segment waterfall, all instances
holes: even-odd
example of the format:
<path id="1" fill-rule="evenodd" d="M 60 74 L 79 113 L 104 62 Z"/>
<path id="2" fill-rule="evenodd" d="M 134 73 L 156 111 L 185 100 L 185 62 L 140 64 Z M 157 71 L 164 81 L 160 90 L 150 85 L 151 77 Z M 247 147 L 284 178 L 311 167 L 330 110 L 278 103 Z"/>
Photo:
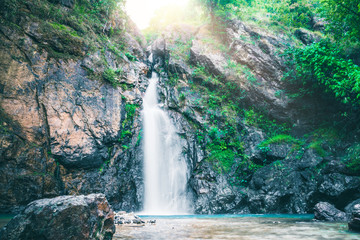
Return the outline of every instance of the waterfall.
<path id="1" fill-rule="evenodd" d="M 159 107 L 157 90 L 158 76 L 154 71 L 143 100 L 144 140 L 144 183 L 145 187 L 144 206 L 144 214 L 154 215 L 171 214 L 183 214 L 188 213 L 189 206 L 186 191 L 186 186 L 188 178 L 188 171 L 186 162 L 181 153 L 180 137 L 176 134 L 176 130 L 169 117 L 166 112 Z"/>

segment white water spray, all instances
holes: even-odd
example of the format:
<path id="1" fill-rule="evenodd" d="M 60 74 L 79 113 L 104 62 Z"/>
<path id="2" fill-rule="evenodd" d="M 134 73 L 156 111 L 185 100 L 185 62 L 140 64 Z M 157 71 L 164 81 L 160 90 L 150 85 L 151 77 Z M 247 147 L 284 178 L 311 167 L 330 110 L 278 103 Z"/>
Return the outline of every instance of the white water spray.
<path id="1" fill-rule="evenodd" d="M 158 102 L 157 87 L 158 77 L 156 73 L 153 73 L 143 101 L 144 133 L 144 182 L 145 186 L 144 207 L 144 214 L 154 215 L 173 214 L 183 214 L 188 213 L 189 209 L 188 201 L 186 191 L 186 186 L 188 178 L 188 171 L 185 159 L 181 157 L 181 151 L 180 138 L 176 133 L 175 128 L 171 122 L 169 116 L 159 106 Z"/>

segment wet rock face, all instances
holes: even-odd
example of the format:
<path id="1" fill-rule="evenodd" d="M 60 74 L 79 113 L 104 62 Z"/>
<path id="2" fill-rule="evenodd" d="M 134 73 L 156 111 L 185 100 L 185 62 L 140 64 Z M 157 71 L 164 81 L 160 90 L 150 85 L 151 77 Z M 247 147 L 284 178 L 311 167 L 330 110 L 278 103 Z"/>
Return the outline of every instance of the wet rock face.
<path id="1" fill-rule="evenodd" d="M 239 212 L 239 206 L 238 206 L 243 199 L 244 195 L 240 190 L 229 185 L 225 176 L 217 174 L 208 163 L 202 163 L 203 165 L 194 170 L 194 174 L 190 180 L 190 184 L 193 189 L 195 193 L 196 199 L 194 203 L 194 211 L 199 214 L 211 214 L 232 213 Z"/>
<path id="2" fill-rule="evenodd" d="M 360 232 L 360 204 L 356 204 L 353 208 L 349 223 L 348 222 L 349 229 L 355 231 Z"/>
<path id="3" fill-rule="evenodd" d="M 40 25 L 28 19 L 19 23 L 23 31 L 16 31 L 5 25 L 0 26 L 0 117 L 0 153 L 0 212 L 18 212 L 32 200 L 66 194 L 87 194 L 95 192 L 103 192 L 115 206 L 132 212 L 140 207 L 142 187 L 142 177 L 141 126 L 140 113 L 141 95 L 145 90 L 147 72 L 149 67 L 141 61 L 143 50 L 138 43 L 130 46 L 133 51 L 139 53 L 137 61 L 130 61 L 125 58 L 120 59 L 112 52 L 107 50 L 103 53 L 109 66 L 105 66 L 99 51 L 83 56 L 77 55 L 69 59 L 54 58 L 35 40 L 38 36 L 52 46 L 51 39 L 55 41 L 58 36 L 51 36 L 50 40 L 41 34 Z M 120 81 L 124 88 L 113 86 L 101 78 L 101 74 L 109 67 L 123 70 Z M 133 43 L 134 38 L 130 30 L 124 40 Z M 98 78 L 89 76 L 89 68 Z M 60 1 L 64 4 L 75 1 Z"/>
<path id="4" fill-rule="evenodd" d="M 360 194 L 360 178 L 355 176 L 348 176 L 343 174 L 337 173 L 331 173 L 320 177 L 320 183 L 318 187 L 319 194 L 325 198 L 330 199 L 338 206 L 345 209 L 346 204 L 359 198 Z"/>
<path id="5" fill-rule="evenodd" d="M 113 234 L 115 233 L 114 214 L 104 195 L 102 194 L 91 194 L 86 196 L 62 196 L 50 199 L 41 199 L 30 203 L 25 210 L 15 217 L 1 230 L 0 235 L 1 239 L 53 239 L 112 239 Z"/>
<path id="6" fill-rule="evenodd" d="M 46 120 L 49 127 L 49 132 L 51 144 L 51 152 L 58 161 L 66 167 L 90 169 L 101 165 L 108 156 L 108 150 L 104 143 L 113 139 L 117 136 L 120 130 L 121 114 L 122 96 L 120 92 L 110 86 L 100 86 L 99 82 L 95 81 L 89 81 L 78 63 L 74 63 L 63 65 L 59 68 L 52 69 L 53 73 L 44 85 L 39 97 L 47 116 Z"/>
<path id="7" fill-rule="evenodd" d="M 346 221 L 347 219 L 346 213 L 339 210 L 333 205 L 327 202 L 321 202 L 317 204 L 316 204 L 314 208 L 314 211 L 315 219 L 319 220 L 328 221 Z"/>
<path id="8" fill-rule="evenodd" d="M 274 212 L 289 213 L 311 213 L 316 203 L 320 201 L 326 201 L 343 211 L 347 204 L 358 198 L 359 190 L 359 177 L 335 173 L 330 171 L 332 161 L 325 160 L 316 154 L 311 150 L 307 150 L 301 160 L 291 156 L 276 161 L 258 170 L 253 176 L 250 182 L 247 203 L 251 212 L 258 213 Z M 272 156 L 281 157 L 282 148 L 278 148 L 278 152 L 276 152 L 276 148 L 272 148 L 273 150 Z M 343 165 L 339 164 L 337 171 L 343 169 Z M 328 165 L 322 169 L 319 173 L 319 166 Z"/>
<path id="9" fill-rule="evenodd" d="M 317 158 L 310 152 L 306 152 L 302 160 L 294 159 L 280 159 L 258 170 L 253 176 L 249 185 L 248 202 L 250 211 L 256 213 L 276 212 L 281 213 L 303 213 L 310 212 L 312 207 L 311 205 L 314 191 L 317 189 L 317 181 L 313 176 L 315 175 L 314 168 L 320 161 L 321 159 Z M 273 151 L 272 155 L 280 157 L 283 150 L 282 148 L 277 147 L 272 150 L 278 149 L 278 152 Z"/>

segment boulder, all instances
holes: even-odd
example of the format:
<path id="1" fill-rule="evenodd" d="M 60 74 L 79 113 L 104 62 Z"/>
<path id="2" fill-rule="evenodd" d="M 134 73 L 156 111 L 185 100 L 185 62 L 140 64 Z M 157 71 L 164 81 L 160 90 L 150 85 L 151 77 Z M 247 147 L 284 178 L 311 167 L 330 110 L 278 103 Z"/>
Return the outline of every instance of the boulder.
<path id="1" fill-rule="evenodd" d="M 347 219 L 346 213 L 343 212 L 339 210 L 333 205 L 327 202 L 321 202 L 317 204 L 316 204 L 314 208 L 314 211 L 315 219 L 319 220 L 328 221 L 346 221 Z"/>
<path id="2" fill-rule="evenodd" d="M 265 165 L 254 173 L 249 183 L 249 189 L 247 201 L 249 208 L 252 213 L 267 213 L 271 212 L 284 213 L 294 213 L 301 214 L 311 212 L 315 203 L 312 203 L 313 195 L 317 188 L 317 180 L 313 177 L 315 174 L 314 168 L 320 160 L 314 156 L 312 150 L 307 150 L 300 160 L 290 154 L 286 159 L 281 160 L 281 151 L 279 149 L 285 148 L 285 145 L 277 150 L 273 148 L 275 150 L 265 154 L 271 154 L 272 158 L 268 155 L 264 158 L 253 159 L 253 161 L 262 161 Z"/>
<path id="3" fill-rule="evenodd" d="M 129 227 L 136 226 L 143 226 L 145 225 L 145 221 L 144 221 L 139 217 L 132 212 L 133 213 L 127 213 L 123 211 L 121 212 L 119 212 L 115 213 L 115 223 L 116 225 L 127 226 L 131 226 Z"/>
<path id="4" fill-rule="evenodd" d="M 345 211 L 350 217 L 351 215 L 354 210 L 355 206 L 360 204 L 360 199 L 358 199 L 348 204 L 345 208 Z"/>
<path id="5" fill-rule="evenodd" d="M 16 240 L 19 239 L 65 239 L 111 239 L 115 231 L 114 218 L 114 214 L 104 194 L 89 194 L 91 195 L 69 196 L 61 196 L 54 198 L 42 199 L 31 202 L 21 213 L 13 218 L 0 232 L 0 239 Z"/>
<path id="6" fill-rule="evenodd" d="M 321 199 L 327 199 L 341 209 L 346 207 L 350 203 L 360 197 L 360 178 L 356 176 L 349 176 L 344 174 L 336 173 L 331 173 L 329 174 L 323 175 L 319 177 L 318 193 Z M 341 170 L 339 167 L 339 171 Z"/>
<path id="7" fill-rule="evenodd" d="M 200 164 L 202 172 L 197 172 L 197 169 L 195 169 L 193 176 L 191 176 L 189 184 L 194 190 L 195 198 L 194 207 L 195 213 L 202 214 L 212 214 L 235 213 L 239 212 L 244 213 L 244 209 L 239 209 L 238 207 L 243 200 L 243 193 L 240 189 L 236 189 L 235 187 L 230 185 L 224 176 L 217 173 L 212 168 L 209 163 L 201 162 Z"/>
<path id="8" fill-rule="evenodd" d="M 356 204 L 353 208 L 353 209 L 350 220 L 348 224 L 350 230 L 352 230 L 360 232 L 360 204 Z"/>

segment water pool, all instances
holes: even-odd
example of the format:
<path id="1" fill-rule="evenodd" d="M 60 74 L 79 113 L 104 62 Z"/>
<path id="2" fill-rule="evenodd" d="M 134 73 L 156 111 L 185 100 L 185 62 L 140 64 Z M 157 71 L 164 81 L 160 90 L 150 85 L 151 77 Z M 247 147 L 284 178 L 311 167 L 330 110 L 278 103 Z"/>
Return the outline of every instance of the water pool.
<path id="1" fill-rule="evenodd" d="M 348 231 L 347 223 L 343 222 L 336 222 L 334 223 L 313 221 L 313 215 L 278 215 L 191 215 L 169 216 L 140 216 L 143 220 L 156 219 L 156 225 L 146 225 L 142 227 L 135 227 L 117 226 L 116 233 L 113 239 L 212 239 L 228 239 L 251 240 L 276 240 L 280 239 L 293 240 L 299 239 L 304 240 L 321 240 L 325 239 L 342 240 L 360 240 L 360 234 L 355 233 Z"/>

